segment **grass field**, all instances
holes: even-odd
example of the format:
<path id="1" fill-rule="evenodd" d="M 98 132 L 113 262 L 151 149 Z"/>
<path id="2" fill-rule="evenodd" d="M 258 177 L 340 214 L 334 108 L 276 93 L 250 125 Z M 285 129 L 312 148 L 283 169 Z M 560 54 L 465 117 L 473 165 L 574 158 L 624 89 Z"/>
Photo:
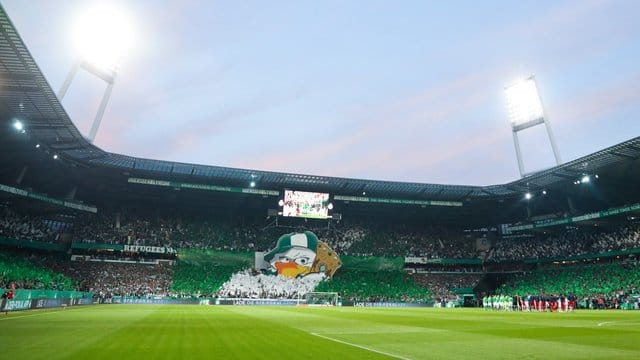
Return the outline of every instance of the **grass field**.
<path id="1" fill-rule="evenodd" d="M 640 311 L 579 311 L 575 313 L 502 313 L 471 309 L 425 309 L 333 308 L 146 305 L 103 305 L 44 311 L 18 312 L 0 316 L 0 357 L 10 359 L 56 359 L 60 358 L 105 359 L 331 359 L 579 359 L 640 359 Z"/>

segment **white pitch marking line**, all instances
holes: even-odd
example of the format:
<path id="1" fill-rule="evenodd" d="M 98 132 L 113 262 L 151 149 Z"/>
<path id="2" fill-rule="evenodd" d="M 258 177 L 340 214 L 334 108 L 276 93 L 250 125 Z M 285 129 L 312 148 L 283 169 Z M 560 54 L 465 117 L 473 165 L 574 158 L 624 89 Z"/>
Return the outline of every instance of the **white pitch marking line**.
<path id="1" fill-rule="evenodd" d="M 596 325 L 599 327 L 601 327 L 606 325 L 617 324 L 625 325 L 630 324 L 634 324 L 638 323 L 638 321 L 628 320 L 621 320 L 617 321 L 611 321 L 601 322 Z"/>
<path id="2" fill-rule="evenodd" d="M 33 314 L 25 315 L 9 316 L 0 318 L 0 320 L 6 320 L 17 319 L 21 319 L 24 317 L 34 316 L 38 315 L 42 315 L 51 314 L 51 312 L 50 311 L 46 311 L 48 312 Z"/>
<path id="3" fill-rule="evenodd" d="M 1 314 L 0 317 L 0 321 L 3 320 L 8 320 L 12 319 L 28 317 L 33 316 L 41 315 L 54 314 L 60 312 L 58 311 L 45 311 L 47 312 L 42 312 L 25 315 L 22 315 L 1 317 Z"/>
<path id="4" fill-rule="evenodd" d="M 608 321 L 606 322 L 601 322 L 596 325 L 599 327 L 601 327 L 605 325 L 610 324 L 616 323 L 616 321 Z"/>
<path id="5" fill-rule="evenodd" d="M 409 358 L 398 355 L 385 352 L 377 350 L 360 345 L 344 341 L 315 333 L 312 332 L 309 334 L 319 337 L 332 341 L 343 344 L 351 346 L 372 352 L 377 353 L 388 356 L 398 359 L 405 360 L 412 360 Z"/>

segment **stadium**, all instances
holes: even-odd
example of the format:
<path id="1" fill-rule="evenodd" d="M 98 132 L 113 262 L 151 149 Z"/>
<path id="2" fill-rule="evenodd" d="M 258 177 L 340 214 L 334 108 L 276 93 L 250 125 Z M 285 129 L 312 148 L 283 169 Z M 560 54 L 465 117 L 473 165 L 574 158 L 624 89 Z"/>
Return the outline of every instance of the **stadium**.
<path id="1" fill-rule="evenodd" d="M 183 358 L 266 359 L 297 356 L 346 359 L 525 358 L 628 359 L 640 357 L 640 346 L 636 340 L 640 327 L 640 136 L 576 159 L 528 174 L 508 183 L 483 186 L 437 184 L 312 175 L 149 159 L 105 151 L 78 130 L 31 54 L 5 9 L 0 5 L 0 289 L 2 293 L 0 344 L 7 358 Z M 513 126 L 514 139 L 520 128 L 543 124 L 537 119 Z"/>

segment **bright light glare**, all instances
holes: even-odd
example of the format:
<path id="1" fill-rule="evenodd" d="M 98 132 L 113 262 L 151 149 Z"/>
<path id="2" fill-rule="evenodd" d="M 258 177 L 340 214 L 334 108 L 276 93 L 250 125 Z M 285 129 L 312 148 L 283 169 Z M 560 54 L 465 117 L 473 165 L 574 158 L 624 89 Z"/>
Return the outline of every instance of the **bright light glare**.
<path id="1" fill-rule="evenodd" d="M 530 200 L 532 198 L 532 194 L 528 192 L 525 194 L 525 199 Z"/>
<path id="2" fill-rule="evenodd" d="M 24 128 L 24 126 L 22 122 L 18 120 L 15 120 L 13 124 L 14 128 L 19 131 L 22 131 Z"/>
<path id="3" fill-rule="evenodd" d="M 251 183 L 250 181 L 250 187 L 252 188 L 256 186 L 256 184 L 253 180 Z"/>
<path id="4" fill-rule="evenodd" d="M 516 125 L 525 123 L 542 118 L 544 116 L 541 102 L 534 78 L 532 77 L 505 88 L 505 92 L 510 120 L 512 124 Z"/>
<path id="5" fill-rule="evenodd" d="M 75 40 L 77 48 L 83 59 L 104 70 L 116 70 L 122 57 L 130 48 L 132 35 L 129 19 L 120 11 L 106 4 L 102 4 L 94 8 L 90 9 L 79 17 L 75 25 Z"/>
<path id="6" fill-rule="evenodd" d="M 581 181 L 582 183 L 586 183 L 590 182 L 590 177 L 587 175 L 586 175 L 582 177 Z"/>

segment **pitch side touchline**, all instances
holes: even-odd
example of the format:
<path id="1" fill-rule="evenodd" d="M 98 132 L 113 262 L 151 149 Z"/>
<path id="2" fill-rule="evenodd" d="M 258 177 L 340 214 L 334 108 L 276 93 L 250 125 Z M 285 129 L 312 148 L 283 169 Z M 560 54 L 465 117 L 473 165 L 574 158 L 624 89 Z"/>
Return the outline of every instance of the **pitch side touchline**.
<path id="1" fill-rule="evenodd" d="M 377 353 L 395 358 L 403 360 L 410 360 L 412 359 L 401 356 L 377 350 L 360 345 L 344 341 L 315 333 L 311 332 L 310 334 L 314 336 L 320 337 L 328 340 L 347 345 L 351 346 L 372 352 Z"/>
<path id="2" fill-rule="evenodd" d="M 67 311 L 69 309 L 64 308 L 64 309 L 49 308 L 47 309 L 41 309 L 35 310 L 33 311 L 38 311 L 37 313 L 24 315 L 8 316 L 2 316 L 1 312 L 0 314 L 0 320 L 22 319 L 24 317 L 34 316 L 39 315 L 56 314 L 63 311 Z"/>
<path id="3" fill-rule="evenodd" d="M 28 317 L 33 316 L 50 314 L 54 314 L 60 312 L 60 310 L 58 311 L 48 311 L 44 312 L 36 313 L 31 314 L 23 315 L 0 317 L 0 321 L 4 320 L 8 320 L 12 319 Z"/>

